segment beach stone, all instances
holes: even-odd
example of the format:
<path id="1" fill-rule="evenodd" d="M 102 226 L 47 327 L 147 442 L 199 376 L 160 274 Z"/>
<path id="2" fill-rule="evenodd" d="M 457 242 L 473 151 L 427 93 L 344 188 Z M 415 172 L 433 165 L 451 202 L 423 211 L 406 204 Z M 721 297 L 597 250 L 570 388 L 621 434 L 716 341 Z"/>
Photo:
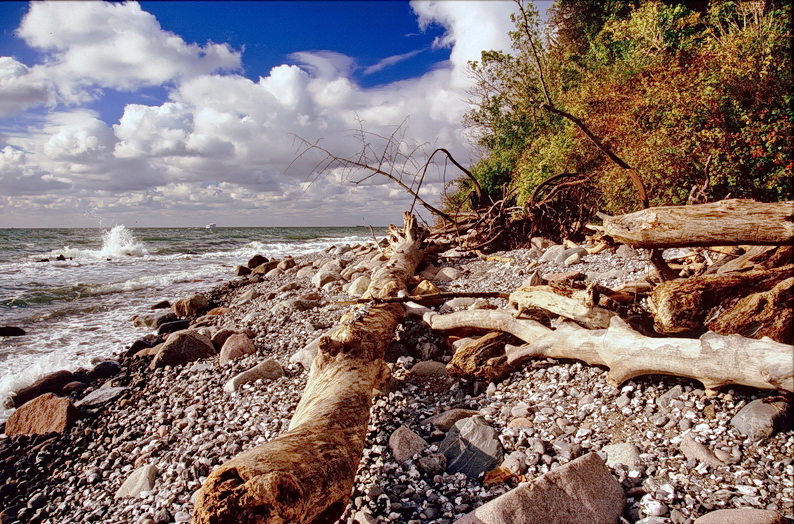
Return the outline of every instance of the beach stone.
<path id="1" fill-rule="evenodd" d="M 339 259 L 331 259 L 324 262 L 319 268 L 319 272 L 328 271 L 328 272 L 339 273 L 344 269 L 344 265 L 342 263 Z"/>
<path id="2" fill-rule="evenodd" d="M 145 465 L 133 471 L 117 491 L 114 496 L 114 500 L 127 497 L 138 497 L 142 491 L 151 491 L 155 484 L 157 469 L 154 465 Z"/>
<path id="3" fill-rule="evenodd" d="M 588 254 L 585 248 L 579 247 L 578 246 L 562 250 L 554 259 L 557 264 L 573 265 L 566 262 L 568 259 L 577 254 L 580 262 L 582 256 L 586 256 Z"/>
<path id="4" fill-rule="evenodd" d="M 690 432 L 687 432 L 683 437 L 679 445 L 681 451 L 687 459 L 694 460 L 705 464 L 711 467 L 716 467 L 724 465 L 706 446 L 694 439 Z"/>
<path id="5" fill-rule="evenodd" d="M 233 335 L 239 333 L 239 332 L 233 329 L 224 328 L 215 332 L 211 337 L 211 341 L 218 352 L 222 348 L 227 339 Z"/>
<path id="6" fill-rule="evenodd" d="M 447 373 L 446 366 L 440 362 L 427 360 L 429 361 L 421 361 L 416 363 L 410 370 L 408 376 L 409 379 L 430 379 L 447 378 Z"/>
<path id="7" fill-rule="evenodd" d="M 347 291 L 351 296 L 360 297 L 365 293 L 369 286 L 371 281 L 369 277 L 365 275 L 361 275 L 351 282 L 350 286 Z"/>
<path id="8" fill-rule="evenodd" d="M 265 275 L 277 267 L 279 262 L 274 260 L 273 260 L 268 262 L 263 263 L 257 266 L 252 269 L 252 274 Z"/>
<path id="9" fill-rule="evenodd" d="M 277 267 L 275 267 L 266 273 L 265 276 L 268 280 L 275 280 L 279 278 L 284 272 L 284 271 Z"/>
<path id="10" fill-rule="evenodd" d="M 696 519 L 693 524 L 787 524 L 788 520 L 779 513 L 775 511 L 749 508 L 741 508 L 737 509 L 723 509 L 710 512 Z"/>
<path id="11" fill-rule="evenodd" d="M 416 454 L 426 449 L 429 445 L 425 440 L 407 427 L 402 424 L 398 429 L 393 432 L 389 438 L 389 446 L 395 459 L 398 463 L 402 463 L 410 459 Z"/>
<path id="12" fill-rule="evenodd" d="M 581 263 L 581 255 L 577 253 L 575 253 L 570 256 L 564 260 L 564 265 L 566 266 L 570 266 Z"/>
<path id="13" fill-rule="evenodd" d="M 533 271 L 528 278 L 527 278 L 522 282 L 520 287 L 531 287 L 535 286 L 542 285 L 544 281 L 540 275 L 538 271 Z"/>
<path id="14" fill-rule="evenodd" d="M 83 406 L 92 406 L 116 399 L 125 392 L 129 390 L 129 387 L 109 387 L 98 389 L 90 393 L 74 404 L 78 407 Z"/>
<path id="15" fill-rule="evenodd" d="M 109 378 L 116 375 L 121 372 L 121 366 L 116 360 L 107 360 L 98 363 L 89 373 L 87 379 L 88 382 Z"/>
<path id="16" fill-rule="evenodd" d="M 248 354 L 252 354 L 256 352 L 256 349 L 252 341 L 244 334 L 236 333 L 227 338 L 220 351 L 218 365 L 222 366 L 236 359 Z"/>
<path id="17" fill-rule="evenodd" d="M 458 279 L 463 276 L 463 272 L 457 268 L 451 267 L 443 267 L 434 274 L 433 280 L 442 282 L 447 281 L 453 281 Z"/>
<path id="18" fill-rule="evenodd" d="M 753 400 L 745 406 L 731 419 L 730 424 L 741 433 L 754 441 L 770 437 L 777 431 L 791 425 L 791 412 L 789 403 L 781 396 Z"/>
<path id="19" fill-rule="evenodd" d="M 230 394 L 236 392 L 245 384 L 259 379 L 268 380 L 275 380 L 285 376 L 284 370 L 278 362 L 273 359 L 268 359 L 247 370 L 242 372 L 227 381 L 223 388 L 225 392 Z"/>
<path id="20" fill-rule="evenodd" d="M 420 425 L 425 426 L 423 425 L 431 424 L 439 430 L 445 432 L 449 431 L 458 421 L 479 414 L 479 412 L 475 410 L 464 409 L 460 408 L 454 408 L 430 417 L 422 421 Z"/>
<path id="21" fill-rule="evenodd" d="M 543 255 L 539 258 L 538 263 L 548 262 L 552 262 L 566 249 L 563 245 L 559 245 L 555 244 L 545 248 Z"/>
<path id="22" fill-rule="evenodd" d="M 286 257 L 281 261 L 280 261 L 277 267 L 279 269 L 282 271 L 286 271 L 293 268 L 297 265 L 296 261 L 291 257 Z"/>
<path id="23" fill-rule="evenodd" d="M 168 334 L 187 329 L 190 327 L 190 321 L 186 320 L 177 320 L 172 322 L 167 322 L 159 326 L 157 330 L 157 335 L 163 335 Z"/>
<path id="24" fill-rule="evenodd" d="M 616 524 L 623 511 L 625 499 L 624 491 L 595 452 L 588 454 L 555 469 L 498 497 L 457 520 L 455 524 L 562 524 L 578 523 L 599 524 Z"/>
<path id="25" fill-rule="evenodd" d="M 208 311 L 204 314 L 205 318 L 207 316 L 218 316 L 225 315 L 231 312 L 231 308 L 225 307 L 217 307 Z"/>
<path id="26" fill-rule="evenodd" d="M 129 357 L 144 349 L 148 349 L 153 347 L 158 344 L 160 340 L 158 336 L 153 334 L 150 334 L 134 341 L 128 349 L 124 352 L 124 357 Z"/>
<path id="27" fill-rule="evenodd" d="M 241 295 L 238 299 L 234 304 L 236 306 L 240 306 L 248 303 L 253 300 L 257 298 L 262 295 L 255 289 L 249 289 Z"/>
<path id="28" fill-rule="evenodd" d="M 306 311 L 317 308 L 320 304 L 320 300 L 311 300 L 299 297 L 298 297 L 285 300 L 279 303 L 277 307 L 299 312 Z"/>
<path id="29" fill-rule="evenodd" d="M 527 455 L 522 451 L 514 451 L 506 457 L 502 463 L 502 466 L 509 470 L 512 473 L 518 476 L 523 475 L 527 470 Z"/>
<path id="30" fill-rule="evenodd" d="M 210 339 L 193 330 L 185 330 L 172 333 L 159 351 L 155 356 L 150 365 L 151 370 L 158 366 L 170 365 L 174 366 L 183 364 L 197 360 L 215 356 L 215 349 Z"/>
<path id="31" fill-rule="evenodd" d="M 439 447 L 439 452 L 445 456 L 447 461 L 447 472 L 452 473 L 463 473 L 468 477 L 476 480 L 483 474 L 501 463 L 503 456 L 503 449 L 496 432 L 485 420 L 481 415 L 475 415 L 455 423 Z"/>
<path id="32" fill-rule="evenodd" d="M 314 276 L 315 272 L 314 268 L 309 265 L 304 267 L 300 268 L 296 274 L 296 277 L 301 278 L 310 278 Z"/>
<path id="33" fill-rule="evenodd" d="M 239 277 L 242 276 L 246 276 L 251 274 L 251 269 L 245 266 L 239 265 L 237 265 L 234 271 L 234 275 Z"/>
<path id="34" fill-rule="evenodd" d="M 144 315 L 134 317 L 133 322 L 134 326 L 155 329 L 166 323 L 176 321 L 177 317 L 175 313 L 171 311 L 160 311 L 160 312 Z"/>
<path id="35" fill-rule="evenodd" d="M 0 336 L 23 336 L 27 333 L 21 328 L 13 326 L 0 326 Z"/>
<path id="36" fill-rule="evenodd" d="M 639 256 L 636 250 L 625 244 L 621 244 L 615 251 L 615 255 L 618 257 L 627 259 L 638 258 Z"/>
<path id="37" fill-rule="evenodd" d="M 563 284 L 569 282 L 584 280 L 585 276 L 582 272 L 578 271 L 570 271 L 566 272 L 545 274 L 542 278 L 550 283 L 558 283 Z"/>
<path id="38" fill-rule="evenodd" d="M 657 398 L 656 402 L 659 407 L 665 409 L 669 409 L 671 406 L 673 401 L 679 399 L 683 394 L 683 389 L 681 385 L 676 385 Z"/>
<path id="39" fill-rule="evenodd" d="M 269 262 L 269 259 L 260 254 L 256 254 L 247 262 L 247 266 L 249 269 L 253 269 L 265 263 Z"/>
<path id="40" fill-rule="evenodd" d="M 196 294 L 189 297 L 181 299 L 176 302 L 172 305 L 172 310 L 181 318 L 192 318 L 197 317 L 208 308 L 208 301 L 207 297 L 201 294 Z"/>
<path id="41" fill-rule="evenodd" d="M 637 465 L 640 460 L 639 449 L 633 444 L 623 442 L 625 443 L 618 443 L 605 446 L 601 450 L 607 454 L 606 464 L 610 467 L 614 467 L 618 464 L 622 464 L 630 468 Z"/>
<path id="42" fill-rule="evenodd" d="M 431 454 L 426 456 L 422 457 L 417 460 L 417 466 L 423 471 L 428 474 L 435 475 L 443 474 L 446 469 L 446 457 L 442 454 Z"/>
<path id="43" fill-rule="evenodd" d="M 42 377 L 29 386 L 22 388 L 16 392 L 13 398 L 14 407 L 19 407 L 42 394 L 49 393 L 59 394 L 65 385 L 75 380 L 75 376 L 71 371 L 65 370 L 54 372 Z"/>
<path id="44" fill-rule="evenodd" d="M 514 428 L 520 428 L 524 427 L 531 428 L 535 426 L 532 420 L 526 417 L 518 417 L 513 419 L 508 422 L 507 427 Z"/>
<path id="45" fill-rule="evenodd" d="M 325 270 L 322 269 L 313 276 L 311 281 L 313 286 L 317 288 L 321 288 L 327 284 L 343 280 L 343 278 L 338 272 Z"/>
<path id="46" fill-rule="evenodd" d="M 5 432 L 6 436 L 57 433 L 62 433 L 70 428 L 77 418 L 78 412 L 73 403 L 67 398 L 59 397 L 52 393 L 43 393 L 20 407 L 10 415 L 6 423 Z"/>
<path id="47" fill-rule="evenodd" d="M 77 393 L 85 389 L 89 386 L 87 383 L 79 381 L 72 381 L 67 384 L 62 388 L 61 393 L 65 395 L 69 395 L 73 393 Z"/>

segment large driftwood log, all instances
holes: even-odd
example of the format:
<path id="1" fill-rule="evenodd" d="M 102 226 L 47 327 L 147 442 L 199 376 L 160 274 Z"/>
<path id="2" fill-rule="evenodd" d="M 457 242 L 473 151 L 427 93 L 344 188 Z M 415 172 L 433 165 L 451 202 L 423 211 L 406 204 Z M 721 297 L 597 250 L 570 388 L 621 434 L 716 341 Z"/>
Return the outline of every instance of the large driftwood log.
<path id="1" fill-rule="evenodd" d="M 649 299 L 649 306 L 654 318 L 654 327 L 658 333 L 673 334 L 678 333 L 697 334 L 708 328 L 723 334 L 740 334 L 757 338 L 768 336 L 782 342 L 787 329 L 791 329 L 790 325 L 786 328 L 786 316 L 791 320 L 790 301 L 790 286 L 776 287 L 780 283 L 794 277 L 794 264 L 783 267 L 766 270 L 741 272 L 703 276 L 686 279 L 679 279 L 662 283 L 654 289 Z M 759 303 L 755 306 L 742 299 L 759 293 L 766 294 L 751 300 Z M 759 311 L 767 310 L 762 318 L 752 312 L 753 307 Z M 718 323 L 714 322 L 727 315 L 733 320 L 724 319 Z M 773 288 L 777 288 L 774 294 L 769 293 Z M 738 306 L 739 310 L 730 312 Z"/>
<path id="2" fill-rule="evenodd" d="M 651 248 L 754 244 L 761 245 L 790 245 L 794 243 L 794 202 L 762 203 L 747 199 L 731 199 L 706 204 L 649 208 L 638 212 L 616 216 L 599 215 L 604 219 L 604 233 L 617 241 L 636 247 Z"/>
<path id="3" fill-rule="evenodd" d="M 554 331 L 534 321 L 515 319 L 507 311 L 460 311 L 446 315 L 425 314 L 425 319 L 433 329 L 445 330 L 463 328 L 506 331 L 528 343 L 523 346 L 505 346 L 509 364 L 518 365 L 529 358 L 560 358 L 581 360 L 589 364 L 609 367 L 609 381 L 616 386 L 631 378 L 648 374 L 667 374 L 697 379 L 709 388 L 735 384 L 794 392 L 794 346 L 776 342 L 768 338 L 757 340 L 735 335 L 724 336 L 708 332 L 699 339 L 645 337 L 632 329 L 619 317 L 613 317 L 608 329 L 588 330 L 566 320 Z"/>
<path id="4" fill-rule="evenodd" d="M 392 339 L 397 323 L 405 316 L 400 304 L 378 304 L 356 310 L 343 316 L 337 328 L 321 340 L 305 389 L 287 431 L 271 441 L 235 457 L 212 472 L 198 493 L 194 515 L 196 524 L 333 523 L 342 515 L 349 498 L 365 441 L 373 390 L 383 379 L 386 368 L 382 359 L 385 348 Z M 420 247 L 424 231 L 419 229 L 413 217 L 406 214 L 402 234 L 393 239 L 394 253 L 390 260 L 374 274 L 368 292 L 370 296 L 384 298 L 406 292 L 407 279 L 413 275 L 422 255 Z"/>

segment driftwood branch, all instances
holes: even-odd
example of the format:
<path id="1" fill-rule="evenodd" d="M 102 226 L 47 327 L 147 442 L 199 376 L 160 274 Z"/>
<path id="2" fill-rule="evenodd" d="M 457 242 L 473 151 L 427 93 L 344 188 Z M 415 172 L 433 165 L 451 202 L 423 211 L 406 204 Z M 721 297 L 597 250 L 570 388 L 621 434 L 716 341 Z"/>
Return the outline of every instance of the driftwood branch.
<path id="1" fill-rule="evenodd" d="M 794 245 L 794 202 L 763 203 L 747 199 L 731 199 L 712 203 L 682 206 L 655 207 L 628 214 L 616 216 L 600 215 L 604 222 L 604 233 L 617 241 L 636 247 L 646 248 L 691 247 L 723 245 Z"/>
<path id="2" fill-rule="evenodd" d="M 509 306 L 517 311 L 515 316 L 519 317 L 526 312 L 535 309 L 539 309 L 557 316 L 561 316 L 573 320 L 587 328 L 594 329 L 605 328 L 609 326 L 609 321 L 616 313 L 592 304 L 593 298 L 585 291 L 572 291 L 572 296 L 568 297 L 555 292 L 550 286 L 534 286 L 518 289 L 509 295 Z"/>
<path id="3" fill-rule="evenodd" d="M 383 353 L 404 313 L 399 304 L 378 304 L 347 313 L 329 336 L 322 338 L 303 394 L 287 431 L 271 441 L 235 457 L 212 472 L 198 493 L 193 520 L 198 524 L 333 523 L 342 515 L 350 495 L 366 437 L 373 389 L 384 379 Z M 424 232 L 417 227 L 414 217 L 406 214 L 404 228 L 391 260 L 374 274 L 368 291 L 373 297 L 385 298 L 406 292 L 406 282 L 413 274 L 422 257 L 420 247 Z"/>
<path id="4" fill-rule="evenodd" d="M 777 342 L 767 338 L 757 340 L 735 335 L 726 336 L 708 333 L 698 339 L 645 337 L 632 329 L 620 317 L 612 317 L 608 329 L 588 330 L 572 322 L 562 322 L 556 330 L 552 330 L 534 321 L 515 319 L 508 312 L 479 310 L 453 313 L 446 315 L 425 314 L 425 319 L 433 329 L 446 330 L 462 328 L 473 328 L 488 331 L 502 331 L 510 333 L 528 343 L 522 347 L 506 346 L 508 364 L 517 365 L 530 358 L 560 358 L 581 360 L 589 364 L 609 367 L 609 382 L 616 386 L 631 378 L 648 374 L 665 374 L 694 378 L 709 388 L 735 384 L 794 392 L 794 361 L 792 357 L 794 346 Z"/>

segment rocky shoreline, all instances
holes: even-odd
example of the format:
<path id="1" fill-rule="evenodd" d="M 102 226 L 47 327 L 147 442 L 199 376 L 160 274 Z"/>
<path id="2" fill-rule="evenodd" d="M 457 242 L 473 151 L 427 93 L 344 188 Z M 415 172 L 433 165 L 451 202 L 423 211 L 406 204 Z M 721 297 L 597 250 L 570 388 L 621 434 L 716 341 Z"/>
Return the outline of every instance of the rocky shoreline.
<path id="1" fill-rule="evenodd" d="M 520 484 L 561 468 L 592 451 L 602 456 L 628 501 L 622 517 L 628 523 L 692 523 L 717 510 L 744 508 L 769 511 L 754 513 L 758 523 L 794 521 L 794 430 L 755 418 L 743 423 L 760 399 L 788 409 L 787 399 L 745 386 L 704 391 L 697 381 L 664 376 L 643 376 L 615 388 L 607 383 L 606 370 L 577 362 L 546 359 L 530 362 L 497 384 L 448 379 L 443 370 L 452 355 L 443 338 L 415 317 L 406 319 L 387 353 L 394 380 L 373 402 L 369 433 L 351 501 L 342 522 L 392 522 L 449 524 Z M 121 523 L 190 522 L 196 491 L 212 469 L 238 453 L 269 440 L 285 430 L 306 382 L 307 371 L 291 357 L 330 328 L 351 305 L 338 304 L 358 295 L 364 280 L 382 260 L 375 246 L 343 246 L 290 261 L 265 262 L 207 294 L 205 308 L 215 309 L 187 324 L 177 318 L 153 320 L 161 334 L 188 326 L 219 348 L 234 332 L 253 343 L 183 364 L 150 365 L 154 336 L 120 352 L 114 375 L 79 375 L 89 385 L 60 392 L 76 402 L 79 415 L 64 432 L 1 439 L 0 522 L 51 523 L 84 522 Z M 643 254 L 625 248 L 593 254 L 575 246 L 557 247 L 539 242 L 535 248 L 494 254 L 492 259 L 445 258 L 440 265 L 450 269 L 422 268 L 440 291 L 513 291 L 529 278 L 582 278 L 612 287 L 643 277 L 650 270 Z M 464 472 L 451 473 L 444 451 L 449 434 L 461 430 L 466 419 L 491 429 L 495 464 L 502 465 L 503 478 L 487 478 Z M 452 299 L 436 309 L 506 307 L 505 299 Z M 234 378 L 265 361 L 273 373 L 248 382 Z M 188 301 L 178 317 L 196 317 Z"/>

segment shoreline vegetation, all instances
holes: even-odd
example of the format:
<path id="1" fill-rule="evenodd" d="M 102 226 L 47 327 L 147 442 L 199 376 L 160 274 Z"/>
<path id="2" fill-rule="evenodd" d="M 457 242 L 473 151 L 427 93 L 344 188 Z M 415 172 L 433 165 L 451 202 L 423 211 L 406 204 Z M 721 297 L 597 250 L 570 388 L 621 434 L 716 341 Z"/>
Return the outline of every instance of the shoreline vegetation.
<path id="1" fill-rule="evenodd" d="M 364 391 L 374 387 L 371 405 L 366 400 L 360 444 L 353 444 L 351 468 L 336 501 L 325 501 L 345 522 L 411 522 L 419 524 L 486 521 L 501 512 L 518 511 L 527 518 L 551 518 L 518 494 L 530 487 L 552 505 L 552 515 L 575 510 L 583 521 L 612 522 L 620 515 L 630 523 L 711 522 L 701 519 L 768 518 L 764 522 L 789 522 L 794 516 L 794 432 L 791 427 L 791 370 L 774 389 L 713 382 L 714 376 L 686 378 L 652 370 L 618 379 L 611 364 L 587 365 L 580 355 L 549 357 L 526 343 L 524 331 L 477 324 L 477 318 L 496 318 L 503 312 L 527 329 L 563 334 L 576 327 L 569 319 L 580 312 L 577 331 L 595 333 L 623 318 L 635 333 L 660 341 L 697 340 L 697 333 L 663 335 L 652 326 L 660 311 L 655 290 L 674 283 L 692 283 L 739 274 L 789 271 L 790 246 L 665 249 L 664 260 L 684 277 L 661 284 L 647 250 L 596 238 L 580 244 L 533 238 L 526 248 L 490 253 L 464 252 L 432 235 L 421 244 L 423 254 L 405 281 L 413 301 L 384 305 L 354 304 L 396 250 L 386 242 L 336 246 L 328 251 L 274 261 L 258 256 L 236 270 L 238 276 L 208 292 L 143 311 L 133 321 L 151 332 L 91 371 L 57 373 L 40 382 L 37 390 L 17 392 L 23 416 L 7 424 L 31 431 L 0 440 L 0 457 L 5 463 L 0 491 L 3 522 L 223 522 L 226 517 L 268 523 L 245 512 L 279 505 L 259 501 L 248 507 L 230 504 L 255 478 L 244 461 L 296 431 L 295 410 L 302 403 L 314 406 L 313 395 L 333 402 L 332 383 L 317 385 L 318 370 L 307 372 L 333 350 L 334 326 L 355 325 L 378 308 L 388 307 L 406 314 L 383 338 L 384 371 Z M 229 467 L 242 477 L 230 496 L 211 498 L 227 488 Z M 772 297 L 774 282 L 762 290 L 737 286 L 746 297 Z M 720 373 L 752 375 L 747 357 L 739 370 L 726 363 Z M 277 509 L 284 514 L 302 505 L 290 498 Z M 791 346 L 759 337 L 747 340 L 785 347 L 790 358 Z M 296 467 L 312 469 L 322 464 L 304 457 Z M 550 483 L 566 487 L 568 496 L 543 487 Z M 321 419 L 313 406 L 308 412 L 310 425 Z M 600 479 L 582 492 L 582 478 Z M 695 317 L 691 304 L 685 305 L 688 319 Z M 340 406 L 328 409 L 332 423 Z M 606 345 L 621 338 L 607 333 Z M 348 392 L 351 385 L 343 380 L 337 386 Z M 318 511 L 313 501 L 303 511 Z"/>

